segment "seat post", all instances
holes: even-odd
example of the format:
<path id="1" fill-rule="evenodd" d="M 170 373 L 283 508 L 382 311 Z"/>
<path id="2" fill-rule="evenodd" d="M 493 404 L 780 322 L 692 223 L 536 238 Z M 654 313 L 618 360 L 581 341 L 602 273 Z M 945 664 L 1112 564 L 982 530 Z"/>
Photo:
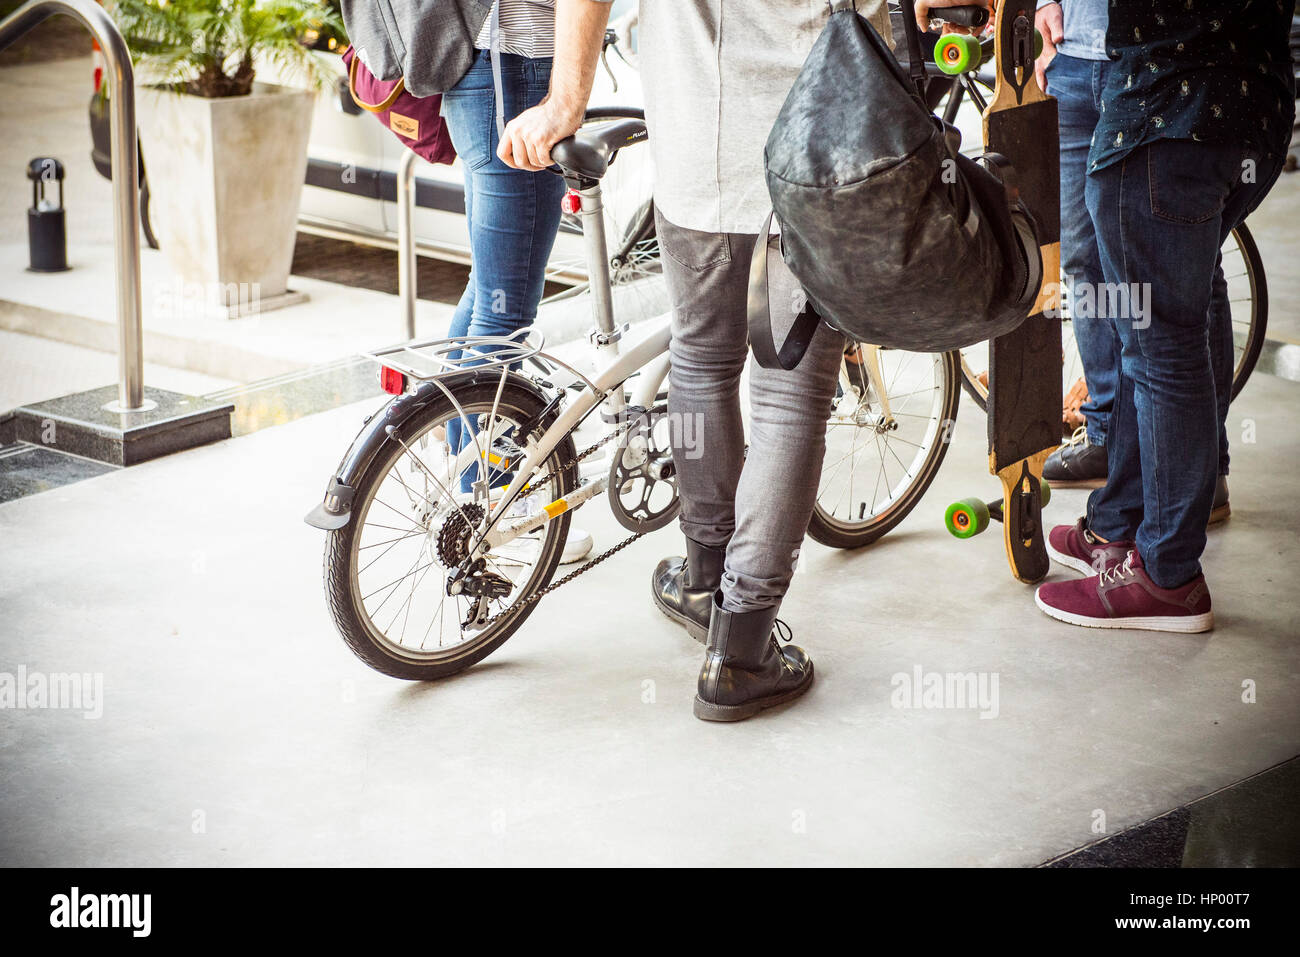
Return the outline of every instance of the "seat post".
<path id="1" fill-rule="evenodd" d="M 582 224 L 588 269 L 588 287 L 595 326 L 589 336 L 599 365 L 603 366 L 614 362 L 620 355 L 619 341 L 622 331 L 614 324 L 612 295 L 600 180 L 585 178 L 573 185 L 580 199 L 579 216 Z M 620 386 L 608 395 L 603 405 L 602 418 L 610 422 L 617 421 L 626 411 L 626 395 Z"/>
<path id="2" fill-rule="evenodd" d="M 584 180 L 577 190 L 581 203 L 579 214 L 582 225 L 595 330 L 594 334 L 610 337 L 615 331 L 611 292 L 608 254 L 603 213 L 602 193 L 599 180 Z"/>

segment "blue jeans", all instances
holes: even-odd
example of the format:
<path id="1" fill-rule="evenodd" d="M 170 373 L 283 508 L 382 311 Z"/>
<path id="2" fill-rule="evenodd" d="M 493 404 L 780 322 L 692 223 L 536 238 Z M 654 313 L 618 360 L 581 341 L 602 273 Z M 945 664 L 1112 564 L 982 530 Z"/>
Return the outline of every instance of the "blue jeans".
<path id="1" fill-rule="evenodd" d="M 1217 270 L 1220 246 L 1229 232 L 1257 206 L 1281 171 L 1279 163 L 1266 170 L 1255 152 L 1247 147 L 1180 140 L 1159 140 L 1134 150 L 1122 160 L 1087 177 L 1086 200 L 1093 220 L 1104 277 L 1108 284 L 1150 284 L 1142 316 L 1123 314 L 1111 317 L 1121 345 L 1121 360 L 1107 436 L 1109 482 L 1089 497 L 1087 527 L 1105 539 L 1135 541 L 1148 574 L 1161 587 L 1176 588 L 1198 575 L 1219 466 L 1225 406 L 1218 398 L 1230 386 L 1231 366 L 1220 368 L 1223 351 L 1231 357 L 1231 331 L 1210 303 L 1223 278 Z"/>
<path id="2" fill-rule="evenodd" d="M 472 261 L 468 283 L 452 318 L 448 336 L 506 336 L 534 322 L 543 290 L 545 269 L 558 231 L 565 185 L 561 176 L 550 171 L 530 172 L 510 168 L 497 157 L 498 135 L 495 120 L 495 93 L 489 51 L 481 51 L 460 83 L 443 95 L 442 112 L 464 169 L 465 205 Z M 501 53 L 502 89 L 506 121 L 540 102 L 548 92 L 552 61 L 548 58 L 528 58 Z M 448 424 L 448 441 L 458 451 L 468 439 L 456 421 Z M 462 491 L 470 491 L 476 469 L 462 477 Z M 494 476 L 493 484 L 504 484 L 501 476 Z"/>
<path id="3" fill-rule="evenodd" d="M 1111 68 L 1110 60 L 1087 60 L 1058 53 L 1047 67 L 1048 89 L 1058 102 L 1060 150 L 1060 216 L 1061 263 L 1067 289 L 1100 288 L 1104 279 L 1093 221 L 1082 201 L 1086 182 L 1088 156 L 1093 132 L 1100 119 L 1101 93 Z M 1111 322 L 1087 307 L 1091 300 L 1082 296 L 1070 304 L 1072 325 L 1089 392 L 1089 400 L 1081 407 L 1090 443 L 1104 447 L 1120 366 L 1120 341 Z"/>
<path id="4" fill-rule="evenodd" d="M 1059 115 L 1061 197 L 1061 262 L 1068 289 L 1100 291 L 1104 278 L 1093 218 L 1083 203 L 1091 138 L 1100 119 L 1101 95 L 1113 66 L 1110 60 L 1093 61 L 1057 53 L 1047 68 L 1048 91 L 1057 98 Z M 1098 299 L 1077 294 L 1070 304 L 1072 324 L 1090 398 L 1081 408 L 1090 444 L 1105 447 L 1119 377 L 1121 342 L 1111 320 L 1090 306 Z M 1214 369 L 1220 422 L 1218 475 L 1229 474 L 1229 458 L 1226 423 L 1234 361 L 1230 307 L 1221 266 L 1216 255 L 1214 287 L 1210 302 L 1211 355 Z"/>

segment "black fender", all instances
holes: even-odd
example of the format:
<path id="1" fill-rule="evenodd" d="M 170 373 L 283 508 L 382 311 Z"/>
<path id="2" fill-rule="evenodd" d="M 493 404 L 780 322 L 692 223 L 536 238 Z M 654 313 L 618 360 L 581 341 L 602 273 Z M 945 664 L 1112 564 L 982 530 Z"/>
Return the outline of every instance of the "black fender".
<path id="1" fill-rule="evenodd" d="M 414 390 L 395 397 L 385 407 L 368 418 L 330 478 L 322 501 L 305 516 L 304 520 L 308 525 L 328 531 L 344 527 L 350 520 L 352 502 L 358 482 L 386 445 L 403 437 L 403 429 L 415 414 L 443 395 L 443 388 L 428 380 Z M 494 385 L 501 380 L 500 366 L 489 366 L 482 368 L 470 368 L 440 377 L 441 385 L 449 390 L 490 382 Z M 506 382 L 543 396 L 540 386 L 536 381 L 520 373 L 511 371 Z"/>

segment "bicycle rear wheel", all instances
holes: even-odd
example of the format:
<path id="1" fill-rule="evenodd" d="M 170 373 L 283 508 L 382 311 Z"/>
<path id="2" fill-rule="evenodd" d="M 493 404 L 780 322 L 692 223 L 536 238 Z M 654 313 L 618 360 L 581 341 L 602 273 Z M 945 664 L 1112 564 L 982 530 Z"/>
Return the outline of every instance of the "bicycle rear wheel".
<path id="1" fill-rule="evenodd" d="M 934 478 L 946 453 L 958 407 L 960 366 L 958 353 L 922 354 L 863 345 L 850 351 L 842 365 L 839 385 L 827 430 L 826 451 L 816 504 L 807 533 L 815 540 L 830 547 L 853 548 L 871 544 L 900 523 L 921 499 Z"/>
<path id="2" fill-rule="evenodd" d="M 329 608 L 342 637 L 354 653 L 371 668 L 393 677 L 415 680 L 437 679 L 462 671 L 498 648 L 519 628 L 535 607 L 533 597 L 548 584 L 561 558 L 571 516 L 567 512 L 489 554 L 475 578 L 489 578 L 499 589 L 490 600 L 490 622 L 481 626 L 473 623 L 475 601 L 467 589 L 453 594 L 448 582 L 466 563 L 469 549 L 496 503 L 462 490 L 446 428 L 452 423 L 477 432 L 489 456 L 487 436 L 508 435 L 517 446 L 539 436 L 555 420 L 544 395 L 510 381 L 498 392 L 496 383 L 486 382 L 453 390 L 465 418 L 442 393 L 402 425 L 401 442 L 387 443 L 357 483 L 349 524 L 328 533 L 324 559 L 324 577 Z M 573 491 L 578 481 L 572 437 L 567 436 L 542 464 L 542 471 L 521 499 L 528 513 Z M 474 478 L 488 479 L 484 465 L 475 467 Z M 531 435 L 517 434 L 525 426 Z"/>

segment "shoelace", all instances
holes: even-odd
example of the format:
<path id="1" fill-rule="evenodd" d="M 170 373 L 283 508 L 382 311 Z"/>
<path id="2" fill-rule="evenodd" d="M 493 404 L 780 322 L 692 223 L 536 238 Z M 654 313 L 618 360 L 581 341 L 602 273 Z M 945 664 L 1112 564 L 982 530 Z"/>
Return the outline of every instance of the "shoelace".
<path id="1" fill-rule="evenodd" d="M 1087 429 L 1086 424 L 1076 428 L 1069 439 L 1064 444 L 1071 447 L 1082 444 L 1086 445 L 1090 444 L 1087 437 Z"/>
<path id="2" fill-rule="evenodd" d="M 777 618 L 774 623 L 774 634 L 782 641 L 788 643 L 792 640 L 793 636 L 791 627 L 781 619 Z"/>
<path id="3" fill-rule="evenodd" d="M 1108 569 L 1103 569 L 1099 575 L 1102 584 L 1115 584 L 1134 574 L 1132 570 L 1131 565 L 1134 553 L 1131 549 L 1122 563 L 1116 563 Z"/>

